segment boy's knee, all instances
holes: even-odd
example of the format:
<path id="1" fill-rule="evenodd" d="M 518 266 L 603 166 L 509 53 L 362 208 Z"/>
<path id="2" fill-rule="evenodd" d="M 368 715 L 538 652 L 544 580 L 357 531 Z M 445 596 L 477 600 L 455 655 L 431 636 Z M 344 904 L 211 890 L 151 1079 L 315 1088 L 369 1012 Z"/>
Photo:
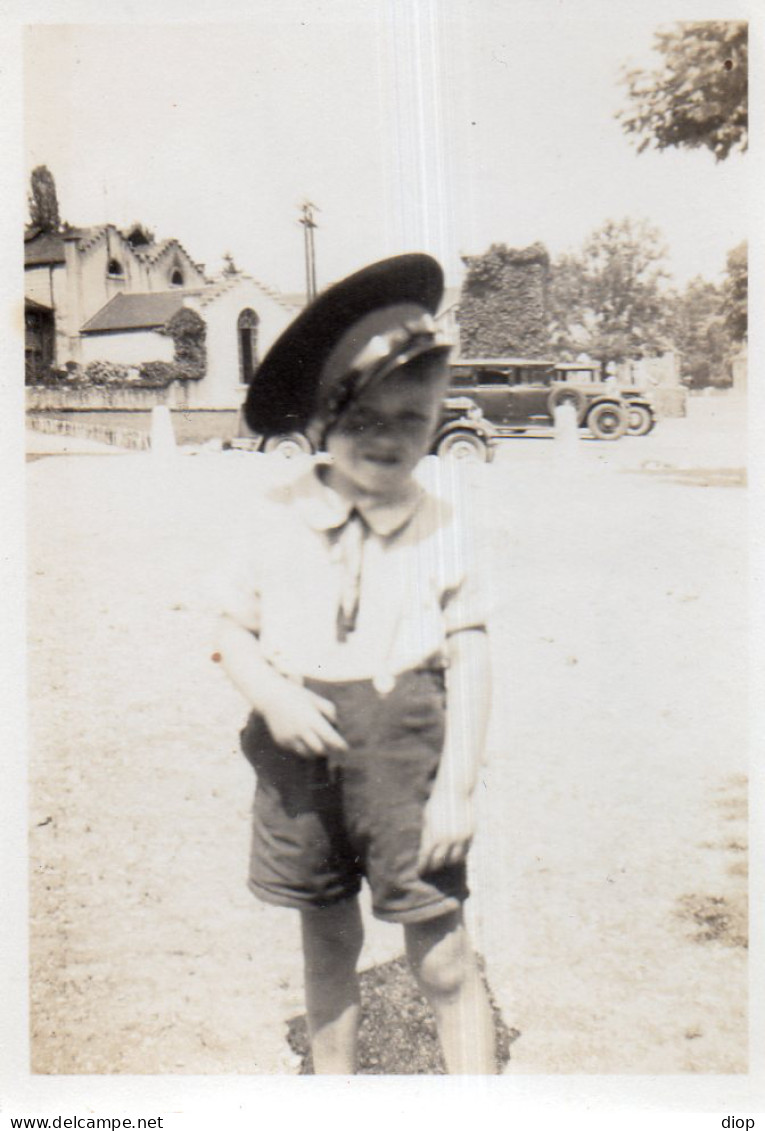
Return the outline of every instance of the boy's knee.
<path id="1" fill-rule="evenodd" d="M 407 953 L 413 972 L 425 991 L 438 996 L 449 997 L 460 991 L 470 973 L 472 956 L 464 930 L 459 928 L 434 938 L 431 931 L 409 930 L 407 937 Z"/>

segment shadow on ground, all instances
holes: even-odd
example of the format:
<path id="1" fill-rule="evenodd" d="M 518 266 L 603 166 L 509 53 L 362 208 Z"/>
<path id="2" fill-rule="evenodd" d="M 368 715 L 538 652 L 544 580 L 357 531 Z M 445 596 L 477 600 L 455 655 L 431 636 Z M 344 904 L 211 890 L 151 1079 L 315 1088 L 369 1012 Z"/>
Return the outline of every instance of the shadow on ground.
<path id="1" fill-rule="evenodd" d="M 434 1018 L 427 1002 L 419 990 L 404 958 L 398 958 L 363 972 L 360 976 L 362 1016 L 359 1038 L 359 1073 L 389 1075 L 438 1075 L 446 1072 L 437 1037 Z M 301 1058 L 298 1074 L 313 1074 L 305 1016 L 301 1015 L 288 1021 L 287 1041 L 292 1051 Z M 518 1030 L 507 1028 L 483 975 L 493 1013 L 497 1050 L 497 1070 L 501 1073 L 510 1059 L 510 1047 L 520 1035 Z"/>
<path id="2" fill-rule="evenodd" d="M 669 465 L 660 466 L 645 466 L 630 474 L 647 475 L 657 478 L 664 482 L 687 486 L 716 487 L 745 487 L 747 483 L 747 475 L 745 470 L 741 468 L 713 468 L 708 469 L 698 468 L 674 468 Z"/>

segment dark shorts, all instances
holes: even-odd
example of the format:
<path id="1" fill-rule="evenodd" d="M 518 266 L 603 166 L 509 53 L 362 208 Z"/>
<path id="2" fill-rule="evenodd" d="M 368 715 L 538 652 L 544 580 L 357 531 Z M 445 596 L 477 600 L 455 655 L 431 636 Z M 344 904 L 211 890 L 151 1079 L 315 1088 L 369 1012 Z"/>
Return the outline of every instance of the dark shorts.
<path id="1" fill-rule="evenodd" d="M 419 876 L 417 868 L 423 813 L 440 760 L 445 734 L 444 673 L 427 669 L 402 673 L 389 693 L 382 696 L 369 681 L 334 683 L 307 680 L 305 685 L 337 705 L 337 727 L 350 749 L 326 757 L 302 757 L 275 744 L 261 716 L 253 713 L 241 735 L 242 749 L 257 773 L 249 886 L 264 901 L 302 910 L 325 907 L 356 895 L 365 877 L 371 889 L 374 914 L 380 919 L 405 923 L 424 921 L 458 909 L 468 894 L 465 862 Z"/>

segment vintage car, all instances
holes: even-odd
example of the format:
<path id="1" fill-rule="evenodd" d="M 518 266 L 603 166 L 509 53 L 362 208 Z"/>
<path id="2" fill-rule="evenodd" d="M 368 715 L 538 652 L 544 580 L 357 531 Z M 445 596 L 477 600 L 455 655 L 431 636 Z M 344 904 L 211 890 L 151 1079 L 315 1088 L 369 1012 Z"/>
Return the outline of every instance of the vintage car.
<path id="1" fill-rule="evenodd" d="M 627 402 L 628 420 L 628 434 L 636 436 L 647 435 L 656 425 L 656 414 L 651 400 L 638 388 L 618 384 L 611 379 L 603 379 L 601 366 L 597 363 L 557 363 L 555 366 L 556 380 L 564 382 L 571 387 L 586 390 L 596 387 L 603 389 L 617 389 L 622 398 Z"/>
<path id="2" fill-rule="evenodd" d="M 501 437 L 537 429 L 548 430 L 555 425 L 555 408 L 570 403 L 575 409 L 579 427 L 588 430 L 597 440 L 616 440 L 628 432 L 630 404 L 618 390 L 603 383 L 579 383 L 569 378 L 565 367 L 550 360 L 515 358 L 490 358 L 486 359 L 460 359 L 451 364 L 451 390 L 453 395 L 470 398 L 481 409 L 483 416 L 495 426 Z"/>
<path id="3" fill-rule="evenodd" d="M 489 462 L 493 459 L 498 432 L 492 423 L 485 416 L 480 407 L 470 397 L 450 396 L 444 400 L 441 419 L 432 444 L 431 452 L 443 458 L 454 460 L 473 462 Z"/>
<path id="4" fill-rule="evenodd" d="M 490 462 L 494 455 L 494 446 L 498 437 L 497 429 L 484 416 L 479 406 L 470 398 L 450 396 L 444 400 L 441 418 L 430 449 L 431 453 L 448 460 L 472 462 Z M 224 444 L 225 448 L 269 453 L 276 452 L 288 459 L 301 454 L 312 454 L 313 447 L 309 439 L 301 432 L 296 432 L 264 438 L 253 433 L 246 424 L 243 414 L 240 410 L 237 422 L 236 436 Z"/>

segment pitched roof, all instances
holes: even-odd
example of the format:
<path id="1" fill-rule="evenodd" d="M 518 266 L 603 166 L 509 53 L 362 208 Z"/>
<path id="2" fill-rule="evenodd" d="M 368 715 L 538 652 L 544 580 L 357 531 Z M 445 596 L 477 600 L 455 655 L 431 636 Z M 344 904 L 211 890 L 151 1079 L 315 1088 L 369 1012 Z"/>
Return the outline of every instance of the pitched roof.
<path id="1" fill-rule="evenodd" d="M 165 325 L 169 319 L 183 307 L 183 295 L 175 292 L 155 292 L 151 293 L 118 293 L 90 319 L 82 327 L 82 333 L 156 328 Z"/>
<path id="2" fill-rule="evenodd" d="M 130 245 L 134 254 L 148 263 L 155 264 L 169 251 L 173 249 L 179 250 L 199 273 L 204 275 L 204 264 L 195 261 L 180 241 L 173 237 L 156 242 L 136 245 Z M 130 242 L 124 233 L 119 233 L 126 242 Z"/>
<path id="3" fill-rule="evenodd" d="M 242 276 L 236 275 L 234 276 L 220 276 L 214 279 L 208 281 L 207 285 L 199 290 L 199 302 L 202 307 L 206 306 L 218 299 L 224 294 L 238 286 Z"/>
<path id="4" fill-rule="evenodd" d="M 263 283 L 244 271 L 238 271 L 233 274 L 225 272 L 213 278 L 208 278 L 205 286 L 197 288 L 196 293 L 199 297 L 199 302 L 202 307 L 206 306 L 243 284 L 250 284 L 281 306 L 294 316 L 297 310 L 276 288 Z"/>
<path id="5" fill-rule="evenodd" d="M 62 234 L 53 232 L 43 232 L 33 229 L 25 235 L 24 251 L 25 255 L 25 266 L 38 266 L 65 262 L 64 239 Z"/>
<path id="6" fill-rule="evenodd" d="M 36 312 L 53 313 L 53 307 L 41 303 L 25 295 L 25 311 Z"/>
<path id="7" fill-rule="evenodd" d="M 146 244 L 130 245 L 135 255 L 141 258 L 149 260 L 156 260 L 172 245 L 180 246 L 177 240 L 169 238 L 160 241 Z M 122 236 L 128 241 L 127 237 Z"/>

